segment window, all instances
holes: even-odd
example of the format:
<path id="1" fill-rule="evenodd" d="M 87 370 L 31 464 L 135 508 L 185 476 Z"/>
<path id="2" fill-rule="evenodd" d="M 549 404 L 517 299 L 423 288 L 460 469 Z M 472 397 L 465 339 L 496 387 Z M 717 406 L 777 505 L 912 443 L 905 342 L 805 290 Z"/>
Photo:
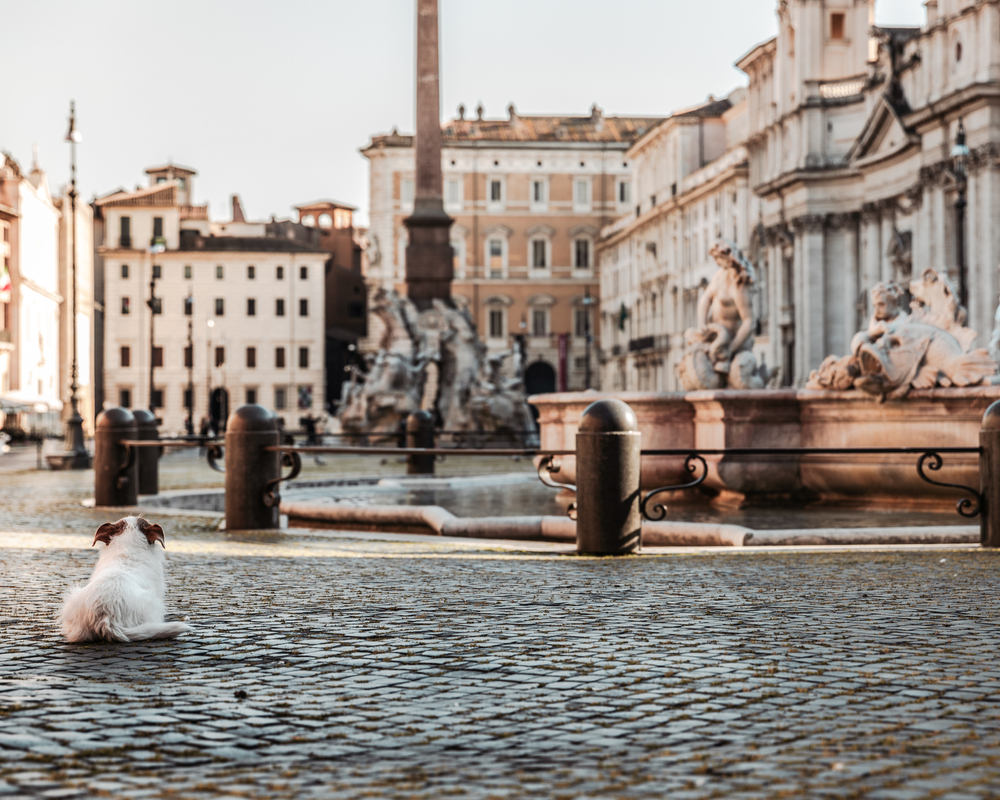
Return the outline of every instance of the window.
<path id="1" fill-rule="evenodd" d="M 588 269 L 591 265 L 591 242 L 587 239 L 576 239 L 574 242 L 574 266 L 579 269 Z"/>
<path id="2" fill-rule="evenodd" d="M 152 270 L 152 276 L 154 280 L 158 280 L 162 278 L 162 269 L 161 265 L 153 265 Z"/>
<path id="3" fill-rule="evenodd" d="M 131 397 L 131 389 L 119 389 L 119 405 L 124 408 L 130 408 L 132 404 Z"/>
<path id="4" fill-rule="evenodd" d="M 532 186 L 532 201 L 536 204 L 545 204 L 545 182 L 540 180 L 534 180 Z"/>
<path id="5" fill-rule="evenodd" d="M 283 388 L 275 388 L 274 393 L 274 408 L 277 410 L 282 410 L 286 409 L 286 390 Z"/>
<path id="6" fill-rule="evenodd" d="M 584 337 L 588 335 L 589 329 L 589 312 L 587 308 L 576 308 L 574 316 L 574 335 L 578 337 Z"/>
<path id="7" fill-rule="evenodd" d="M 319 215 L 318 220 L 319 227 L 325 229 L 329 229 L 332 225 L 332 217 L 328 214 L 324 213 Z"/>
<path id="8" fill-rule="evenodd" d="M 192 265 L 185 265 L 183 275 L 184 273 L 184 280 L 188 280 L 192 279 Z"/>
<path id="9" fill-rule="evenodd" d="M 254 388 L 247 388 L 245 394 L 245 402 L 248 404 L 257 404 L 257 390 Z"/>
<path id="10" fill-rule="evenodd" d="M 285 314 L 285 302 L 283 298 L 277 298 L 275 304 L 275 315 L 282 318 Z"/>
<path id="11" fill-rule="evenodd" d="M 215 276 L 217 280 L 224 280 L 224 265 L 217 265 L 215 269 Z"/>
<path id="12" fill-rule="evenodd" d="M 445 201 L 450 205 L 457 205 L 461 203 L 460 184 L 458 179 L 448 179 L 446 183 L 446 196 Z"/>
<path id="13" fill-rule="evenodd" d="M 536 309 L 532 310 L 532 336 L 546 336 L 548 333 L 548 313 L 546 309 Z"/>
<path id="14" fill-rule="evenodd" d="M 164 406 L 164 394 L 163 389 L 154 389 L 152 393 L 152 398 L 151 405 L 153 409 L 162 409 Z"/>
<path id="15" fill-rule="evenodd" d="M 155 368 L 163 368 L 163 346 L 154 346 L 152 349 L 152 366 Z"/>
<path id="16" fill-rule="evenodd" d="M 285 367 L 285 347 L 277 347 L 275 350 L 275 368 L 281 369 Z"/>
<path id="17" fill-rule="evenodd" d="M 504 324 L 505 310 L 502 308 L 491 308 L 489 311 L 489 337 L 494 339 L 505 338 Z"/>
<path id="18" fill-rule="evenodd" d="M 121 315 L 130 315 L 130 297 L 121 297 Z"/>
<path id="19" fill-rule="evenodd" d="M 630 202 L 630 182 L 625 180 L 619 182 L 618 187 L 618 200 L 619 204 L 626 205 Z"/>
<path id="20" fill-rule="evenodd" d="M 303 298 L 299 300 L 299 313 L 300 317 L 306 317 L 309 315 L 308 310 L 308 299 Z"/>
<path id="21" fill-rule="evenodd" d="M 163 238 L 163 217 L 153 217 L 153 238 L 154 240 Z"/>
<path id="22" fill-rule="evenodd" d="M 151 307 L 153 315 L 162 315 L 162 298 L 158 297 L 154 297 L 147 301 L 147 305 Z"/>
<path id="23" fill-rule="evenodd" d="M 224 298 L 215 298 L 215 316 L 223 316 L 225 306 L 224 302 Z"/>
<path id="24" fill-rule="evenodd" d="M 247 298 L 247 316 L 251 316 L 251 317 L 256 315 L 256 303 L 255 298 Z"/>
<path id="25" fill-rule="evenodd" d="M 183 392 L 183 404 L 184 408 L 190 410 L 193 406 L 193 393 L 191 389 L 185 388 Z"/>
<path id="26" fill-rule="evenodd" d="M 276 280 L 284 280 L 284 270 L 283 266 L 276 266 Z"/>
<path id="27" fill-rule="evenodd" d="M 830 33 L 830 38 L 834 40 L 841 40 L 845 38 L 845 13 L 832 13 L 830 18 L 831 22 Z"/>
<path id="28" fill-rule="evenodd" d="M 193 368 L 193 348 L 190 346 L 185 346 L 184 349 L 183 363 L 185 368 Z"/>
<path id="29" fill-rule="evenodd" d="M 188 316 L 192 316 L 193 312 L 193 296 L 188 296 L 184 298 L 184 315 Z"/>
<path id="30" fill-rule="evenodd" d="M 414 180 L 410 178 L 404 178 L 401 182 L 401 200 L 402 204 L 407 205 L 412 204 L 414 199 Z"/>
<path id="31" fill-rule="evenodd" d="M 255 280 L 255 265 L 247 265 L 247 280 Z"/>
<path id="32" fill-rule="evenodd" d="M 217 346 L 215 349 L 215 367 L 222 367 L 225 363 L 225 346 Z"/>
<path id="33" fill-rule="evenodd" d="M 131 247 L 131 220 L 129 216 L 122 216 L 120 219 L 120 240 L 119 244 L 121 248 L 130 249 Z"/>
<path id="34" fill-rule="evenodd" d="M 544 239 L 535 239 L 531 241 L 531 266 L 534 268 L 544 268 L 548 266 L 546 257 L 547 243 Z"/>
<path id="35" fill-rule="evenodd" d="M 490 278 L 502 278 L 503 274 L 503 239 L 492 238 L 488 242 L 488 264 L 490 272 Z"/>
<path id="36" fill-rule="evenodd" d="M 246 347 L 246 368 L 256 368 L 256 347 Z"/>
<path id="37" fill-rule="evenodd" d="M 130 367 L 130 346 L 121 346 L 120 351 L 120 366 L 124 368 Z"/>
<path id="38" fill-rule="evenodd" d="M 121 266 L 121 279 L 129 279 L 129 265 L 122 263 Z"/>
<path id="39" fill-rule="evenodd" d="M 299 347 L 299 360 L 298 364 L 300 369 L 305 369 L 309 368 L 309 351 L 308 347 Z"/>
<path id="40" fill-rule="evenodd" d="M 502 181 L 495 179 L 490 181 L 490 201 L 494 203 L 498 203 L 502 202 Z"/>
<path id="41" fill-rule="evenodd" d="M 590 184 L 589 180 L 583 179 L 578 179 L 574 181 L 574 207 L 579 208 L 586 208 L 590 206 Z"/>
<path id="42" fill-rule="evenodd" d="M 300 266 L 300 280 L 308 280 L 308 266 Z"/>

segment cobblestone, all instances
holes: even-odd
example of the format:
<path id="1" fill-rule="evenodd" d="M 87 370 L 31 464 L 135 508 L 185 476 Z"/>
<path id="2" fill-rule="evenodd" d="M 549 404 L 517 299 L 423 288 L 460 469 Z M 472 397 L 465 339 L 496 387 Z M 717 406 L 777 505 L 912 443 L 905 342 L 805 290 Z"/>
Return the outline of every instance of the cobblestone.
<path id="1" fill-rule="evenodd" d="M 399 542 L 219 533 L 203 518 L 169 517 L 166 522 L 172 612 L 188 618 L 197 631 L 176 641 L 120 645 L 69 645 L 61 641 L 53 619 L 65 589 L 88 578 L 97 552 L 89 548 L 93 528 L 108 515 L 77 505 L 88 486 L 78 475 L 46 476 L 49 493 L 39 503 L 40 474 L 5 474 L 0 510 L 0 586 L 0 797 L 301 798 L 464 798 L 857 797 L 994 797 L 1000 794 L 1000 671 L 997 664 L 999 555 L 986 551 L 787 552 L 597 559 L 499 551 L 485 543 Z"/>

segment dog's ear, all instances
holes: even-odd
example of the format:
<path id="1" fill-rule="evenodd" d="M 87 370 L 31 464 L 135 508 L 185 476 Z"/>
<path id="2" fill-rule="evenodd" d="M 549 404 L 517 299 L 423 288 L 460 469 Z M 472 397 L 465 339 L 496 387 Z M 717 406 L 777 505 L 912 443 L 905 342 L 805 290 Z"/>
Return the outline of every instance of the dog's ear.
<path id="1" fill-rule="evenodd" d="M 155 541 L 159 541 L 165 550 L 165 542 L 162 528 L 157 524 L 148 522 L 143 519 L 144 524 L 141 526 L 141 530 L 145 535 L 149 544 L 153 545 Z"/>
<path id="2" fill-rule="evenodd" d="M 99 540 L 109 546 L 112 536 L 116 533 L 114 524 L 106 522 L 99 527 L 96 533 L 92 546 L 94 546 Z"/>

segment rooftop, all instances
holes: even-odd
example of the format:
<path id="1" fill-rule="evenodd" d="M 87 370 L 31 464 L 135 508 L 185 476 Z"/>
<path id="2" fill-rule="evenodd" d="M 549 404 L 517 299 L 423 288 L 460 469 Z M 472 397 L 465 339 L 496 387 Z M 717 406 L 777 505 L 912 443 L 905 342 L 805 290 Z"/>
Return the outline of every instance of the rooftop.
<path id="1" fill-rule="evenodd" d="M 265 237 L 203 236 L 195 231 L 181 230 L 180 251 L 239 252 L 259 253 L 266 252 L 309 253 L 326 254 L 325 250 L 305 242 L 281 237 Z"/>
<path id="2" fill-rule="evenodd" d="M 512 104 L 508 109 L 509 117 L 504 119 L 464 118 L 464 109 L 460 109 L 459 118 L 442 123 L 442 141 L 444 145 L 477 142 L 611 143 L 629 144 L 663 120 L 658 117 L 605 117 L 595 105 L 589 116 L 542 116 L 518 115 Z M 362 150 L 390 147 L 413 147 L 414 135 L 400 134 L 395 128 L 390 134 L 373 135 L 371 143 Z"/>

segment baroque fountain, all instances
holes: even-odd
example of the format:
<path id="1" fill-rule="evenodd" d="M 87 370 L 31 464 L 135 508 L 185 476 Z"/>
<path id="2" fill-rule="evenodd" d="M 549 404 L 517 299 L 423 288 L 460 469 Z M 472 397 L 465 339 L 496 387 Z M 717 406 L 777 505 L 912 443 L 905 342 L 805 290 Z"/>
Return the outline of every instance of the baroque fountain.
<path id="1" fill-rule="evenodd" d="M 544 448 L 573 449 L 577 423 L 584 408 L 598 398 L 614 396 L 626 401 L 637 414 L 644 450 L 717 450 L 739 448 L 856 448 L 899 447 L 932 448 L 977 446 L 983 411 L 1000 396 L 996 354 L 974 346 L 977 334 L 965 325 L 966 315 L 945 275 L 929 269 L 908 287 L 912 298 L 909 311 L 901 309 L 902 287 L 879 283 L 870 290 L 874 312 L 868 326 L 853 338 L 850 355 L 827 357 L 802 389 L 776 388 L 781 376 L 757 364 L 752 352 L 755 318 L 752 305 L 753 265 L 732 242 L 721 240 L 711 251 L 720 267 L 698 304 L 697 327 L 685 331 L 685 352 L 676 370 L 684 391 L 663 393 L 634 392 L 540 395 L 529 399 L 540 411 L 541 444 Z M 721 505 L 821 504 L 852 507 L 949 509 L 955 502 L 955 491 L 928 485 L 918 476 L 912 455 L 783 454 L 756 456 L 729 453 L 705 456 L 709 473 L 699 489 L 676 493 L 675 500 L 708 500 Z M 691 482 L 692 463 L 683 455 L 644 456 L 641 482 L 643 490 Z M 948 454 L 936 479 L 953 484 L 978 485 L 978 457 L 973 454 Z M 575 460 L 571 457 L 562 459 L 561 480 L 575 482 Z M 1000 334 L 995 332 L 996 350 L 1000 350 Z"/>

